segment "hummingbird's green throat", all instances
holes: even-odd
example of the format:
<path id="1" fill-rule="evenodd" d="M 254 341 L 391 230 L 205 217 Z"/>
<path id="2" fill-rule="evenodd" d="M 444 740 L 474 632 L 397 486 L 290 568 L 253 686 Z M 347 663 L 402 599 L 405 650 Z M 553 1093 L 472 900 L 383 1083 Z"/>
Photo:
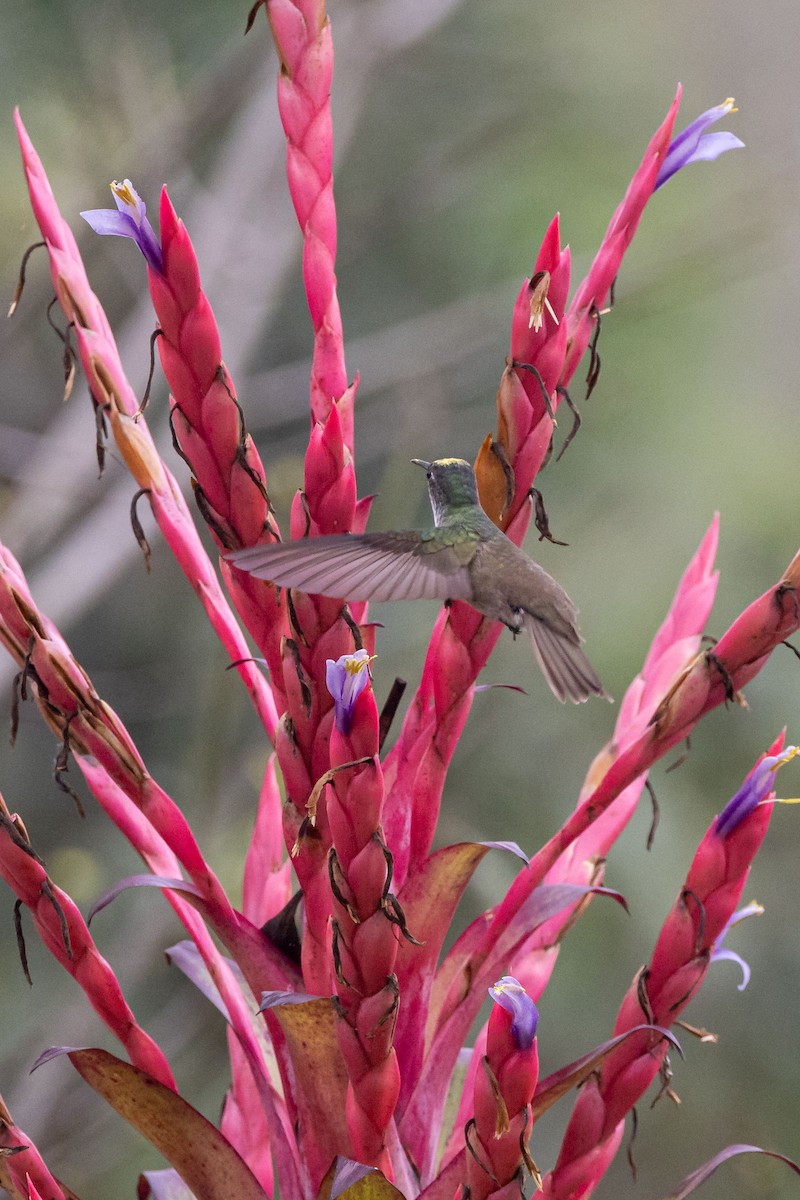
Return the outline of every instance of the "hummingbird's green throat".
<path id="1" fill-rule="evenodd" d="M 515 634 L 524 630 L 529 634 L 534 654 L 555 696 L 562 701 L 584 702 L 590 695 L 607 696 L 581 648 L 575 607 L 561 586 L 496 527 L 480 506 L 474 470 L 464 459 L 448 458 L 433 461 L 411 460 L 425 470 L 435 525 L 423 530 L 323 536 L 285 543 L 264 543 L 225 555 L 236 567 L 281 586 L 351 602 L 432 598 L 466 601 L 487 617 L 502 621 Z"/>

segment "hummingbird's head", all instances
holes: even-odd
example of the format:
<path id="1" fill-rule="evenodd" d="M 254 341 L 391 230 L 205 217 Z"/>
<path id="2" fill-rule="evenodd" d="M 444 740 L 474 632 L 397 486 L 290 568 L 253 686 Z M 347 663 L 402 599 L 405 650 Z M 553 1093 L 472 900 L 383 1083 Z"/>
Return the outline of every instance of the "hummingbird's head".
<path id="1" fill-rule="evenodd" d="M 475 505 L 479 503 L 476 480 L 473 468 L 466 460 L 455 458 L 445 458 L 429 462 L 416 459 L 412 461 L 426 471 L 430 499 L 436 526 L 440 525 L 444 517 L 454 508 Z"/>

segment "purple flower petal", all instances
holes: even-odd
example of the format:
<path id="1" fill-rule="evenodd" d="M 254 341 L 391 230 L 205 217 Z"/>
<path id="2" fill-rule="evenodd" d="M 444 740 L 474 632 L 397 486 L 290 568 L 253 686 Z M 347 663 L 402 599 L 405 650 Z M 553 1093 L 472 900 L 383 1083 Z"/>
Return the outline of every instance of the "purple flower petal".
<path id="1" fill-rule="evenodd" d="M 714 950 L 711 956 L 711 962 L 726 960 L 736 962 L 742 970 L 743 980 L 737 987 L 738 990 L 743 991 L 749 982 L 751 975 L 751 971 L 747 962 L 736 952 L 727 948 L 719 948 Z"/>
<path id="2" fill-rule="evenodd" d="M 778 755 L 765 757 L 754 769 L 739 790 L 725 807 L 716 822 L 716 834 L 721 837 L 728 837 L 737 827 L 773 790 L 775 772 L 786 762 L 798 753 L 798 747 L 791 746 Z"/>
<path id="3" fill-rule="evenodd" d="M 369 665 L 371 658 L 366 650 L 362 649 L 351 655 L 344 655 L 336 660 L 326 660 L 326 684 L 329 692 L 334 700 L 336 726 L 342 734 L 347 735 L 351 730 L 355 702 L 369 681 Z"/>
<path id="4" fill-rule="evenodd" d="M 146 206 L 133 187 L 129 179 L 120 183 L 115 181 L 110 185 L 118 211 L 101 209 L 87 210 L 80 213 L 97 234 L 123 236 L 134 240 L 151 268 L 163 274 L 163 257 L 160 243 L 146 215 Z"/>
<path id="5" fill-rule="evenodd" d="M 737 985 L 738 990 L 743 991 L 749 982 L 751 974 L 750 968 L 746 961 L 737 953 L 723 946 L 724 941 L 730 929 L 742 921 L 752 916 L 764 914 L 764 907 L 756 902 L 752 902 L 733 913 L 723 928 L 712 951 L 710 961 L 714 962 L 723 960 L 737 962 L 742 971 L 743 979 L 741 984 Z"/>
<path id="6" fill-rule="evenodd" d="M 493 1000 L 512 1016 L 511 1032 L 519 1050 L 529 1050 L 533 1043 L 539 1018 L 538 1011 L 535 1004 L 518 981 L 513 977 L 508 976 L 500 979 L 488 991 Z"/>
<path id="7" fill-rule="evenodd" d="M 693 162 L 713 160 L 726 151 L 744 146 L 743 142 L 734 135 L 728 132 L 705 133 L 706 129 L 731 112 L 736 112 L 733 99 L 729 98 L 724 103 L 706 111 L 697 118 L 672 141 L 657 176 L 654 190 L 658 189 L 683 167 Z"/>
<path id="8" fill-rule="evenodd" d="M 345 1157 L 339 1156 L 336 1160 L 334 1175 L 330 1191 L 330 1200 L 337 1200 L 338 1196 L 353 1186 L 366 1176 L 377 1172 L 377 1168 L 363 1164 Z"/>

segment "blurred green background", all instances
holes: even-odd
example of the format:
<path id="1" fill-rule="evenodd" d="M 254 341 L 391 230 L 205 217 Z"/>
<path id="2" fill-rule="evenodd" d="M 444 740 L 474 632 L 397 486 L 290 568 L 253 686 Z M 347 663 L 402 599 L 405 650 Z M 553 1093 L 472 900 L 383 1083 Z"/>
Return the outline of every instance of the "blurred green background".
<path id="1" fill-rule="evenodd" d="M 410 456 L 473 455 L 491 427 L 514 297 L 552 214 L 559 209 L 578 281 L 680 79 L 685 94 L 678 127 L 733 93 L 742 111 L 724 122 L 748 147 L 709 166 L 689 167 L 654 198 L 621 272 L 615 311 L 603 323 L 601 377 L 575 443 L 540 476 L 554 534 L 570 546 L 528 545 L 579 603 L 590 656 L 617 699 L 637 672 L 682 572 L 716 509 L 721 510 L 720 587 L 708 631 L 718 636 L 747 603 L 775 582 L 798 547 L 797 280 L 800 275 L 800 146 L 794 92 L 800 11 L 790 0 L 642 5 L 634 0 L 462 0 L 333 0 L 340 290 L 352 374 L 360 370 L 359 491 L 378 492 L 373 527 L 400 527 L 424 520 L 427 499 Z M 283 145 L 274 109 L 275 61 L 266 21 L 242 38 L 246 7 L 215 0 L 127 5 L 111 0 L 1 0 L 0 280 L 10 298 L 22 250 L 35 238 L 10 117 L 18 102 L 116 330 L 133 387 L 144 388 L 152 323 L 141 262 L 131 245 L 93 237 L 77 212 L 109 203 L 108 180 L 129 175 L 154 210 L 162 181 L 190 229 L 223 336 L 224 353 L 263 457 L 280 519 L 302 477 L 310 335 L 299 278 L 299 240 L 283 183 Z M 178 799 L 235 898 L 266 749 L 243 692 L 144 509 L 155 561 L 148 577 L 128 526 L 132 482 L 113 456 L 98 481 L 91 410 L 82 379 L 63 406 L 60 346 L 44 320 L 51 289 L 43 258 L 34 258 L 19 314 L 1 328 L 0 535 L 22 562 L 41 608 L 57 621 L 98 689 L 129 726 L 153 775 Z M 754 1142 L 800 1157 L 798 829 L 796 812 L 780 807 L 745 894 L 768 909 L 731 939 L 755 972 L 744 994 L 731 964 L 715 967 L 687 1019 L 720 1033 L 716 1047 L 683 1036 L 686 1060 L 673 1063 L 681 1104 L 640 1105 L 637 1185 L 621 1160 L 597 1196 L 657 1197 L 730 1141 Z M 662 818 L 653 852 L 644 851 L 650 816 L 643 805 L 609 862 L 607 882 L 626 893 L 632 917 L 598 902 L 569 937 L 541 1007 L 540 1046 L 547 1072 L 609 1035 L 619 1001 L 654 940 L 703 831 L 783 725 L 797 741 L 800 663 L 781 649 L 747 690 L 749 709 L 720 710 L 700 726 L 681 770 L 652 772 Z M 59 1061 L 28 1077 L 34 1057 L 50 1043 L 114 1045 L 73 984 L 49 959 L 27 922 L 32 991 L 18 968 L 10 891 L 0 890 L 0 1092 L 54 1169 L 85 1200 L 134 1195 L 137 1172 L 158 1158 Z M 615 711 L 599 702 L 567 711 L 553 701 L 525 648 L 503 637 L 484 679 L 522 684 L 529 695 L 497 690 L 479 695 L 448 781 L 438 839 L 513 838 L 532 851 L 570 812 L 588 764 L 611 733 Z M 161 955 L 182 930 L 155 892 L 127 893 L 93 927 L 142 1023 L 165 1045 L 185 1095 L 216 1120 L 226 1083 L 223 1023 Z M 53 877 L 83 906 L 140 863 L 92 802 L 83 822 L 52 781 L 53 740 L 27 705 L 16 749 L 0 743 L 0 789 L 21 814 Z M 397 673 L 416 683 L 436 605 L 383 606 L 375 684 L 380 701 Z M 707 1198 L 796 1195 L 797 1180 L 775 1162 L 746 1158 L 727 1165 L 702 1191 Z M 497 902 L 515 867 L 492 855 L 472 889 L 469 912 Z M 552 1165 L 570 1102 L 564 1102 L 537 1127 L 533 1153 L 543 1171 Z M 165 456 L 185 479 L 168 441 L 164 382 L 158 382 L 149 413 Z M 780 794 L 800 794 L 797 766 L 780 775 Z M 2 664 L 2 721 L 8 720 L 11 671 Z"/>

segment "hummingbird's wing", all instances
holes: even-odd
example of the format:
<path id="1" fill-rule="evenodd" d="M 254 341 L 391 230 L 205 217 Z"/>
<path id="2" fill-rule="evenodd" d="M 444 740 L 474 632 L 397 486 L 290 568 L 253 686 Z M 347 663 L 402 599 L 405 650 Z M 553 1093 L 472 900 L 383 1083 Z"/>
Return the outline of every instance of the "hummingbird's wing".
<path id="1" fill-rule="evenodd" d="M 226 558 L 238 568 L 284 587 L 296 588 L 308 593 L 354 601 L 416 599 L 469 599 L 472 594 L 467 564 L 453 545 L 441 545 L 417 531 L 331 535 L 252 547 L 227 554 Z"/>
<path id="2" fill-rule="evenodd" d="M 550 687 L 557 699 L 563 703 L 567 698 L 574 703 L 583 703 L 593 694 L 610 700 L 588 659 L 575 639 L 559 631 L 526 612 L 523 623 L 530 636 L 535 657 Z"/>

